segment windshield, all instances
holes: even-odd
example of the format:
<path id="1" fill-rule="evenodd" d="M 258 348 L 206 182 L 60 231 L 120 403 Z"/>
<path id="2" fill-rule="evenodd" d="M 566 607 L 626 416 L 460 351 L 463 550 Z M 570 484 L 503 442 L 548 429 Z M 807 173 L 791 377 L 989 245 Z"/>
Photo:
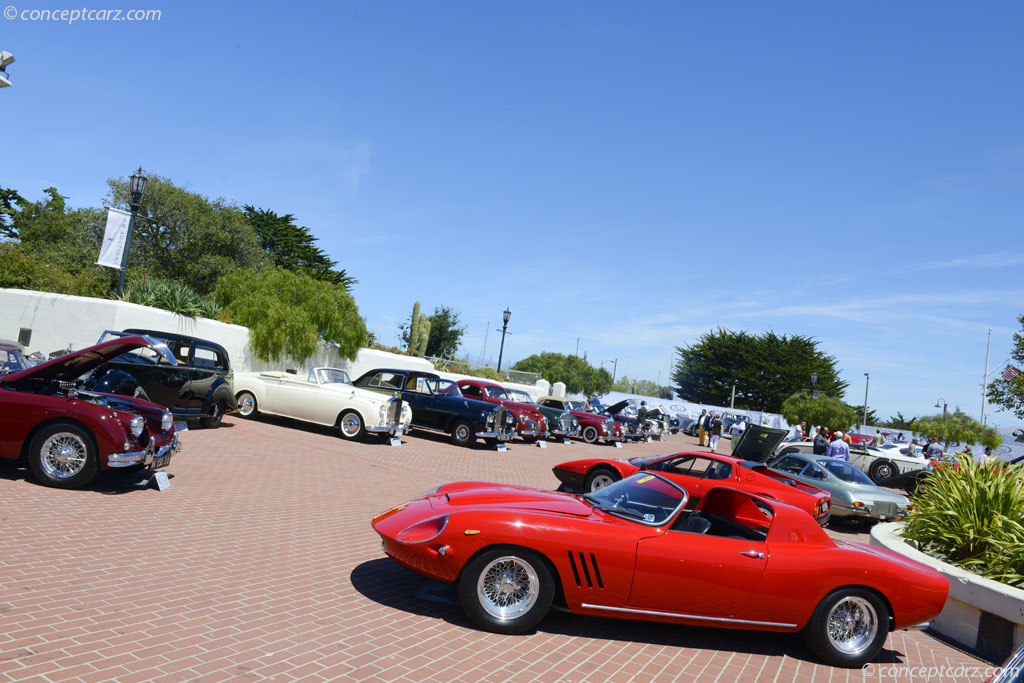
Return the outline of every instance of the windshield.
<path id="1" fill-rule="evenodd" d="M 566 410 L 581 411 L 586 412 L 586 409 L 583 403 L 578 401 L 566 401 L 562 403 Z"/>
<path id="2" fill-rule="evenodd" d="M 442 379 L 427 379 L 425 383 L 431 393 L 438 395 L 463 396 L 458 387 L 453 381 Z"/>
<path id="3" fill-rule="evenodd" d="M 0 351 L 0 373 L 17 372 L 29 368 L 28 364 L 19 350 L 12 348 L 2 348 Z"/>
<path id="4" fill-rule="evenodd" d="M 503 388 L 494 386 L 488 386 L 484 388 L 485 397 L 486 396 L 490 398 L 506 399 L 507 397 L 505 390 Z"/>
<path id="5" fill-rule="evenodd" d="M 862 471 L 849 463 L 845 461 L 834 459 L 822 459 L 817 462 L 823 466 L 833 475 L 846 482 L 853 483 L 874 485 L 874 482 Z"/>
<path id="6" fill-rule="evenodd" d="M 650 526 L 660 526 L 669 522 L 685 504 L 688 496 L 685 490 L 658 475 L 646 473 L 639 473 L 583 496 L 584 500 L 596 508 L 606 512 Z"/>
<path id="7" fill-rule="evenodd" d="M 523 403 L 534 403 L 532 397 L 526 392 L 520 390 L 508 389 L 506 392 L 510 400 Z"/>
<path id="8" fill-rule="evenodd" d="M 351 384 L 349 376 L 344 370 L 333 368 L 319 368 L 315 370 L 316 376 L 315 380 L 317 383 L 324 384 L 338 383 L 343 384 Z"/>

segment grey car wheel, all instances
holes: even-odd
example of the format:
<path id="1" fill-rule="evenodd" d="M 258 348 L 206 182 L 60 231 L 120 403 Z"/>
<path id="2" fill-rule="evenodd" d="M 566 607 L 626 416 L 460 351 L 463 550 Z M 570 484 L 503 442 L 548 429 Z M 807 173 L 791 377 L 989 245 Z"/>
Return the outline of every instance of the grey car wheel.
<path id="1" fill-rule="evenodd" d="M 544 617 L 550 608 L 555 592 L 555 581 L 547 565 L 539 555 L 528 549 L 516 547 L 497 547 L 475 556 L 462 571 L 458 586 L 460 601 L 469 618 L 483 628 L 500 633 L 520 633 L 532 627 Z"/>
<path id="2" fill-rule="evenodd" d="M 349 440 L 356 440 L 362 438 L 365 432 L 364 424 L 362 418 L 358 412 L 350 409 L 341 415 L 339 421 L 339 430 L 342 437 Z"/>
<path id="3" fill-rule="evenodd" d="M 581 436 L 586 443 L 594 443 L 598 440 L 599 436 L 597 428 L 592 425 L 588 425 L 582 428 Z"/>
<path id="4" fill-rule="evenodd" d="M 258 415 L 257 402 L 255 396 L 250 392 L 240 392 L 237 396 L 238 411 L 241 416 L 247 418 L 253 418 Z"/>
<path id="5" fill-rule="evenodd" d="M 458 421 L 453 426 L 451 432 L 452 441 L 457 445 L 466 446 L 470 445 L 475 439 L 475 434 L 471 425 L 465 421 Z"/>
<path id="6" fill-rule="evenodd" d="M 889 614 L 886 604 L 871 590 L 860 588 L 845 588 L 836 590 L 820 602 L 804 630 L 804 638 L 809 647 L 830 664 L 848 667 L 858 667 L 873 659 L 881 649 L 888 634 Z"/>
<path id="7" fill-rule="evenodd" d="M 607 468 L 599 468 L 590 472 L 586 479 L 585 488 L 588 493 L 592 493 L 604 488 L 622 478 L 617 473 Z"/>

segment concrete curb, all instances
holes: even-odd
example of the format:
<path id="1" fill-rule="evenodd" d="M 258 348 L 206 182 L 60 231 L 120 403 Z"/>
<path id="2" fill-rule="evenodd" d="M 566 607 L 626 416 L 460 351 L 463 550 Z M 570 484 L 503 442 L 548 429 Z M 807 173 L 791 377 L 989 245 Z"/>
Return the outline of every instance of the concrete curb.
<path id="1" fill-rule="evenodd" d="M 949 580 L 950 590 L 946 605 L 938 617 L 931 622 L 931 629 L 963 646 L 994 660 L 1002 661 L 1024 642 L 1024 590 L 1008 586 L 979 576 L 945 563 L 917 550 L 904 540 L 900 534 L 904 523 L 884 523 L 872 527 L 870 545 L 890 550 L 939 571 Z"/>

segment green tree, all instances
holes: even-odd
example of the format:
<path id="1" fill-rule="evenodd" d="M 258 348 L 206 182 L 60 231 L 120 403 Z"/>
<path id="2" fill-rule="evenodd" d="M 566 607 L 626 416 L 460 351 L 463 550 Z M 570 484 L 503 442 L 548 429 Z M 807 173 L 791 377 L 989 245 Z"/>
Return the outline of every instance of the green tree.
<path id="1" fill-rule="evenodd" d="M 210 293 L 221 276 L 235 269 L 261 271 L 270 264 L 251 225 L 241 210 L 223 199 L 212 200 L 202 195 L 179 188 L 166 178 L 150 176 L 142 201 L 129 255 L 127 283 L 146 276 L 181 282 L 190 286 L 200 294 Z M 128 208 L 129 194 L 127 180 L 110 179 L 108 200 L 113 207 Z"/>
<path id="2" fill-rule="evenodd" d="M 953 412 L 934 416 L 922 417 L 913 421 L 911 425 L 911 430 L 928 438 L 937 436 L 947 449 L 950 444 L 964 443 L 973 445 L 977 442 L 995 449 L 1002 443 L 1002 438 L 995 428 L 984 426 L 958 409 Z"/>
<path id="3" fill-rule="evenodd" d="M 1024 373 L 1020 373 L 1008 380 L 1001 377 L 992 382 L 988 390 L 988 398 L 992 403 L 1012 412 L 1019 419 L 1024 419 Z M 1017 369 L 1024 368 L 1024 334 L 1018 332 L 1013 335 L 1014 344 L 1011 353 L 1012 360 L 1016 362 Z M 1020 315 L 1018 321 L 1024 331 L 1024 315 Z"/>
<path id="4" fill-rule="evenodd" d="M 0 259 L 0 286 L 88 296 L 104 296 L 115 278 L 113 272 L 95 265 L 102 239 L 102 214 L 94 209 L 71 209 L 56 188 L 50 187 L 43 191 L 47 198 L 37 201 L 28 201 L 15 190 L 0 188 L 0 233 L 6 240 Z"/>
<path id="5" fill-rule="evenodd" d="M 918 418 L 914 417 L 906 418 L 898 411 L 895 417 L 890 417 L 888 421 L 882 423 L 881 426 L 887 427 L 893 429 L 911 431 L 911 424 Z"/>
<path id="6" fill-rule="evenodd" d="M 439 358 L 451 359 L 455 357 L 461 344 L 461 340 L 466 330 L 465 326 L 460 325 L 459 312 L 447 306 L 436 306 L 433 313 L 426 318 L 429 323 L 429 334 L 424 355 Z M 408 347 L 410 340 L 410 322 L 406 321 L 399 326 L 400 337 L 404 345 Z"/>
<path id="7" fill-rule="evenodd" d="M 694 344 L 676 348 L 679 358 L 672 377 L 678 397 L 697 403 L 724 405 L 729 403 L 734 383 L 736 387 L 736 407 L 778 413 L 784 401 L 792 394 L 811 389 L 811 373 L 817 373 L 815 388 L 824 394 L 842 397 L 849 383 L 840 380 L 835 358 L 819 350 L 817 340 L 799 335 L 777 335 L 773 332 L 757 335 L 720 328 L 706 333 Z"/>
<path id="8" fill-rule="evenodd" d="M 612 376 L 603 368 L 594 368 L 586 360 L 576 356 L 550 352 L 543 352 L 519 361 L 511 367 L 515 370 L 539 373 L 545 379 L 552 383 L 563 382 L 570 393 L 602 394 L 608 392 L 612 385 Z"/>
<path id="9" fill-rule="evenodd" d="M 645 379 L 639 380 L 631 379 L 624 375 L 614 383 L 610 390 L 620 392 L 665 399 L 671 399 L 673 396 L 670 388 Z"/>
<path id="10" fill-rule="evenodd" d="M 317 352 L 319 340 L 337 344 L 339 357 L 353 359 L 367 341 L 366 327 L 351 296 L 343 287 L 284 269 L 271 268 L 263 272 L 236 270 L 222 277 L 212 295 L 232 321 L 250 328 L 250 346 L 263 361 L 278 360 L 286 354 L 300 363 Z"/>
<path id="11" fill-rule="evenodd" d="M 856 420 L 855 424 L 861 425 L 863 420 L 863 425 L 876 425 L 881 426 L 879 423 L 879 419 L 875 411 L 869 408 L 867 410 L 865 420 L 864 417 L 865 413 L 863 404 L 851 406 L 855 410 Z"/>
<path id="12" fill-rule="evenodd" d="M 344 269 L 335 269 L 337 263 L 329 258 L 326 253 L 314 243 L 318 240 L 307 227 L 295 225 L 295 217 L 291 214 L 280 215 L 265 209 L 257 209 L 250 205 L 245 205 L 243 210 L 246 218 L 254 230 L 264 251 L 275 266 L 300 273 L 344 287 L 347 291 L 358 281 L 347 274 Z"/>
<path id="13" fill-rule="evenodd" d="M 840 400 L 825 394 L 820 394 L 814 399 L 809 392 L 801 392 L 791 396 L 784 401 L 780 411 L 784 418 L 791 424 L 805 422 L 809 425 L 824 426 L 832 430 L 848 431 L 858 421 L 858 417 L 853 408 Z"/>

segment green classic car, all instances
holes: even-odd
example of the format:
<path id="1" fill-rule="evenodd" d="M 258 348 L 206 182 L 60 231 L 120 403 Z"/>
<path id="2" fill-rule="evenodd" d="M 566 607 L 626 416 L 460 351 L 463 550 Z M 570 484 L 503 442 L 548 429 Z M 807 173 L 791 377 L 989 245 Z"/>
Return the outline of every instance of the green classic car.
<path id="1" fill-rule="evenodd" d="M 548 422 L 549 435 L 557 437 L 574 437 L 579 435 L 581 427 L 577 418 L 569 412 L 554 407 L 537 404 L 527 392 L 506 387 L 505 391 L 509 399 L 516 402 L 528 404 L 542 413 Z"/>

